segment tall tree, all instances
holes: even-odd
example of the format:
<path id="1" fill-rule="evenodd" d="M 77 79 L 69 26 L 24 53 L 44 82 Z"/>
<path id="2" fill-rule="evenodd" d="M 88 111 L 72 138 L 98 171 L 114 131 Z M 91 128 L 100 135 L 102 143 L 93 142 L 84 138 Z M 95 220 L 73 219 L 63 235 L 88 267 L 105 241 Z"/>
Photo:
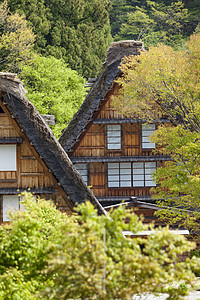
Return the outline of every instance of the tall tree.
<path id="1" fill-rule="evenodd" d="M 18 13 L 12 14 L 10 13 L 7 6 L 7 1 L 4 1 L 0 6 L 0 70 L 5 71 L 18 72 L 23 64 L 25 64 L 31 57 L 31 51 L 34 45 L 34 35 L 31 28 L 28 25 L 23 14 L 21 17 Z"/>
<path id="2" fill-rule="evenodd" d="M 111 40 L 109 20 L 109 14 L 108 14 L 110 3 L 108 0 L 94 0 L 90 1 L 84 0 L 67 0 L 61 1 L 55 0 L 51 1 L 37 0 L 32 1 L 24 0 L 17 1 L 13 0 L 9 0 L 8 3 L 12 11 L 17 11 L 26 15 L 28 22 L 32 24 L 36 37 L 36 50 L 46 55 L 52 55 L 60 59 L 62 57 L 71 68 L 76 70 L 85 77 L 95 76 L 100 70 L 109 44 Z"/>
<path id="3" fill-rule="evenodd" d="M 145 46 L 147 47 L 150 45 L 157 45 L 158 42 L 163 42 L 168 45 L 177 46 L 176 44 L 180 43 L 186 37 L 185 26 L 187 25 L 189 16 L 188 17 L 188 12 L 181 0 L 170 3 L 170 5 L 166 5 L 162 2 L 156 1 L 151 1 L 147 0 L 144 6 L 136 6 L 134 11 L 127 13 L 127 17 L 126 22 L 122 23 L 120 30 L 116 38 L 121 39 L 126 39 L 126 38 L 145 41 Z"/>
<path id="4" fill-rule="evenodd" d="M 157 144 L 159 152 L 171 155 L 173 161 L 166 163 L 164 168 L 158 169 L 155 176 L 158 186 L 154 191 L 160 199 L 165 199 L 163 205 L 172 204 L 177 208 L 172 211 L 168 210 L 164 211 L 165 217 L 168 215 L 171 222 L 176 222 L 178 218 L 180 223 L 195 230 L 199 229 L 199 213 L 200 193 L 199 189 L 200 171 L 199 167 L 200 165 L 200 96 L 200 35 L 193 35 L 187 45 L 188 49 L 184 51 L 174 51 L 171 47 L 160 45 L 157 47 L 150 47 L 149 52 L 141 52 L 140 58 L 134 56 L 127 58 L 121 67 L 124 76 L 117 81 L 122 85 L 121 94 L 115 100 L 115 104 L 118 109 L 125 114 L 130 115 L 134 113 L 150 122 L 156 118 L 163 116 L 168 118 L 173 126 L 178 126 L 173 128 L 160 127 L 153 139 Z M 189 207 L 192 212 L 188 213 Z M 192 220 L 191 224 L 188 220 Z"/>
<path id="5" fill-rule="evenodd" d="M 23 66 L 20 76 L 28 91 L 27 97 L 36 107 L 41 114 L 51 114 L 55 116 L 56 120 L 56 125 L 51 127 L 56 137 L 60 137 L 61 132 L 67 125 L 84 100 L 86 92 L 84 87 L 85 81 L 77 72 L 67 67 L 66 63 L 62 60 L 57 59 L 54 57 L 44 57 L 35 54 L 31 62 Z"/>

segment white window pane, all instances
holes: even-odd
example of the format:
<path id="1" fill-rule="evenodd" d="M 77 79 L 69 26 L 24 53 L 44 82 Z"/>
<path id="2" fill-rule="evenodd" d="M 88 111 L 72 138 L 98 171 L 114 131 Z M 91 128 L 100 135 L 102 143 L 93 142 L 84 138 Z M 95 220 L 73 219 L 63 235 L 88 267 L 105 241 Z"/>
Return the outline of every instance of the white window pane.
<path id="1" fill-rule="evenodd" d="M 119 182 L 108 182 L 108 187 L 119 187 Z"/>
<path id="2" fill-rule="evenodd" d="M 121 187 L 131 187 L 131 180 L 129 181 L 121 181 L 120 184 Z"/>
<path id="3" fill-rule="evenodd" d="M 155 124 L 143 124 L 142 127 L 142 148 L 147 149 L 155 148 L 155 143 L 152 143 L 149 138 L 152 135 L 155 130 Z"/>
<path id="4" fill-rule="evenodd" d="M 119 169 L 119 163 L 108 163 L 108 169 Z"/>
<path id="5" fill-rule="evenodd" d="M 133 175 L 140 175 L 144 174 L 144 169 L 133 169 Z"/>
<path id="6" fill-rule="evenodd" d="M 144 180 L 144 174 L 142 175 L 135 175 L 133 176 L 133 180 Z"/>
<path id="7" fill-rule="evenodd" d="M 121 142 L 121 137 L 109 137 L 108 140 L 108 144 L 113 144 L 111 143 L 118 144 L 116 143 L 120 144 Z"/>
<path id="8" fill-rule="evenodd" d="M 156 186 L 155 182 L 151 181 L 145 181 L 145 186 L 153 186 L 151 187 Z"/>
<path id="9" fill-rule="evenodd" d="M 120 181 L 132 180 L 131 179 L 131 175 L 120 175 Z"/>
<path id="10" fill-rule="evenodd" d="M 136 162 L 138 163 L 133 163 L 133 169 L 143 169 L 144 167 L 144 163 L 140 162 Z"/>
<path id="11" fill-rule="evenodd" d="M 131 174 L 131 169 L 120 169 L 120 174 L 123 174 L 121 175 L 126 174 Z"/>
<path id="12" fill-rule="evenodd" d="M 10 221 L 9 214 L 9 212 L 18 211 L 19 209 L 19 199 L 17 195 L 7 195 L 3 196 L 3 221 Z"/>
<path id="13" fill-rule="evenodd" d="M 149 181 L 152 181 L 152 176 L 150 175 L 146 175 L 145 173 L 145 180 L 147 181 L 151 180 Z"/>
<path id="14" fill-rule="evenodd" d="M 119 144 L 108 144 L 108 147 L 107 148 L 111 150 L 114 149 L 112 150 L 116 150 L 121 149 L 121 143 Z"/>
<path id="15" fill-rule="evenodd" d="M 142 148 L 144 149 L 148 149 L 155 148 L 155 143 L 145 143 L 147 144 L 142 144 Z"/>
<path id="16" fill-rule="evenodd" d="M 108 175 L 108 181 L 119 181 L 119 175 Z"/>
<path id="17" fill-rule="evenodd" d="M 121 131 L 108 131 L 107 134 L 108 138 L 115 137 L 121 137 Z"/>
<path id="18" fill-rule="evenodd" d="M 121 125 L 107 125 L 107 148 L 111 150 L 113 149 L 113 150 L 117 149 L 121 149 Z"/>
<path id="19" fill-rule="evenodd" d="M 119 175 L 119 169 L 108 169 L 108 175 Z"/>
<path id="20" fill-rule="evenodd" d="M 120 163 L 120 169 L 131 169 L 131 163 Z"/>
<path id="21" fill-rule="evenodd" d="M 144 181 L 133 181 L 133 187 L 143 187 L 144 185 Z"/>
<path id="22" fill-rule="evenodd" d="M 110 131 L 121 131 L 121 125 L 107 125 L 107 130 Z"/>
<path id="23" fill-rule="evenodd" d="M 0 145 L 0 171 L 16 171 L 16 145 Z"/>

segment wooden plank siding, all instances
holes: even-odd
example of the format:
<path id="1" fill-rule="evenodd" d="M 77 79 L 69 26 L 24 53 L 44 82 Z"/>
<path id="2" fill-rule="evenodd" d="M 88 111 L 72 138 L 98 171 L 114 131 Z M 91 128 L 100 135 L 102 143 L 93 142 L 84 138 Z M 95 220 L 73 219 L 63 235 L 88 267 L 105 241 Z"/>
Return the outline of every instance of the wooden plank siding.
<path id="1" fill-rule="evenodd" d="M 112 162 L 114 162 L 114 158 L 123 158 L 123 162 L 126 162 L 125 158 L 131 157 L 145 157 L 145 161 L 148 161 L 148 157 L 156 156 L 151 149 L 143 149 L 142 144 L 142 122 L 135 116 L 131 116 L 132 124 L 130 121 L 120 122 L 122 119 L 126 119 L 126 117 L 114 110 L 111 97 L 119 91 L 118 85 L 114 83 L 113 89 L 109 91 L 106 97 L 93 117 L 93 121 L 97 121 L 95 123 L 91 122 L 84 131 L 72 150 L 68 155 L 72 158 L 82 158 L 85 160 L 81 162 L 87 164 L 88 176 L 87 184 L 89 185 L 96 197 L 129 197 L 133 196 L 140 197 L 149 197 L 151 187 L 146 186 L 134 187 L 132 183 L 130 187 L 108 187 L 108 162 L 100 162 L 99 159 L 103 157 L 112 158 Z M 109 124 L 120 125 L 121 131 L 121 145 L 120 149 L 108 149 L 107 140 L 107 127 L 111 125 Z M 96 162 L 86 161 L 91 157 L 95 158 Z M 133 180 L 133 171 L 131 171 L 131 183 Z M 161 162 L 157 162 L 158 167 Z M 140 162 L 139 158 L 138 158 L 138 162 Z"/>
<path id="2" fill-rule="evenodd" d="M 6 139 L 5 144 L 8 145 L 11 138 L 18 138 L 22 137 L 22 142 L 17 143 L 16 151 L 17 153 L 16 161 L 17 161 L 17 171 L 0 171 L 0 189 L 18 189 L 27 189 L 31 188 L 36 189 L 50 188 L 54 188 L 55 184 L 52 178 L 51 174 L 48 169 L 42 161 L 42 160 L 35 156 L 32 145 L 29 145 L 22 135 L 20 135 L 20 128 L 17 130 L 16 126 L 13 125 L 12 117 L 7 114 L 2 112 L 4 108 L 0 107 L 0 138 L 1 142 L 0 145 L 4 145 L 4 139 Z M 40 197 L 46 199 L 52 199 L 57 206 L 57 208 L 64 212 L 70 213 L 71 210 L 64 199 L 60 193 L 56 192 L 48 194 L 40 194 Z M 3 195 L 0 195 L 0 223 L 4 222 L 3 221 Z"/>

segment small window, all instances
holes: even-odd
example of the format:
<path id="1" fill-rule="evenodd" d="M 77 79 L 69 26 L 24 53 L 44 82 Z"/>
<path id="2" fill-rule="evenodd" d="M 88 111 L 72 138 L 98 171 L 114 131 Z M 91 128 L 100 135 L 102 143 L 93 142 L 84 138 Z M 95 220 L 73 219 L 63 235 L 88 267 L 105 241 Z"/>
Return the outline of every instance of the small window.
<path id="1" fill-rule="evenodd" d="M 0 145 L 0 171 L 16 171 L 16 145 Z"/>
<path id="2" fill-rule="evenodd" d="M 3 221 L 10 221 L 9 214 L 9 212 L 15 212 L 19 210 L 19 197 L 16 195 L 4 195 L 3 198 Z"/>
<path id="3" fill-rule="evenodd" d="M 82 177 L 86 185 L 88 185 L 88 173 L 87 164 L 74 164 L 74 166 L 79 173 Z"/>
<path id="4" fill-rule="evenodd" d="M 138 163 L 133 163 L 133 187 L 143 187 L 144 185 L 144 163 L 142 162 L 136 162 Z"/>
<path id="5" fill-rule="evenodd" d="M 119 163 L 108 163 L 108 187 L 119 187 Z"/>
<path id="6" fill-rule="evenodd" d="M 150 187 L 156 186 L 156 184 L 152 179 L 152 172 L 156 170 L 156 162 L 145 162 L 145 186 L 152 186 Z"/>
<path id="7" fill-rule="evenodd" d="M 121 125 L 107 125 L 107 149 L 111 149 L 116 150 L 121 149 Z"/>
<path id="8" fill-rule="evenodd" d="M 153 143 L 149 140 L 149 136 L 151 136 L 155 130 L 155 124 L 143 124 L 142 127 L 142 148 L 145 149 L 150 149 L 155 148 L 155 143 Z"/>

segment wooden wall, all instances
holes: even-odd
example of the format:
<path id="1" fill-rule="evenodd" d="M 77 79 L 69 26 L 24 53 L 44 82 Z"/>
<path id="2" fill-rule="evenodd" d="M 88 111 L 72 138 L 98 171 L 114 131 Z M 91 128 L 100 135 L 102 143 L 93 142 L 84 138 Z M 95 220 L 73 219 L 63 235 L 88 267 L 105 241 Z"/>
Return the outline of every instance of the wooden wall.
<path id="1" fill-rule="evenodd" d="M 49 188 L 55 188 L 55 180 L 49 172 L 45 164 L 39 156 L 35 156 L 36 151 L 32 145 L 29 145 L 22 137 L 22 142 L 18 141 L 16 145 L 17 159 L 17 171 L 0 171 L 0 188 L 7 189 L 11 188 L 22 189 L 27 189 L 32 188 L 36 189 Z M 0 138 L 1 142 L 0 145 L 4 144 L 9 145 L 9 138 L 13 145 L 14 143 L 12 139 L 21 137 L 20 130 L 17 130 L 16 125 L 11 117 L 7 113 L 3 113 L 0 106 Z M 63 197 L 58 191 L 53 194 L 44 194 L 40 196 L 46 199 L 52 199 L 60 210 L 70 212 L 69 207 Z M 2 222 L 2 195 L 0 195 L 0 222 Z M 4 141 L 5 137 L 7 141 Z"/>

